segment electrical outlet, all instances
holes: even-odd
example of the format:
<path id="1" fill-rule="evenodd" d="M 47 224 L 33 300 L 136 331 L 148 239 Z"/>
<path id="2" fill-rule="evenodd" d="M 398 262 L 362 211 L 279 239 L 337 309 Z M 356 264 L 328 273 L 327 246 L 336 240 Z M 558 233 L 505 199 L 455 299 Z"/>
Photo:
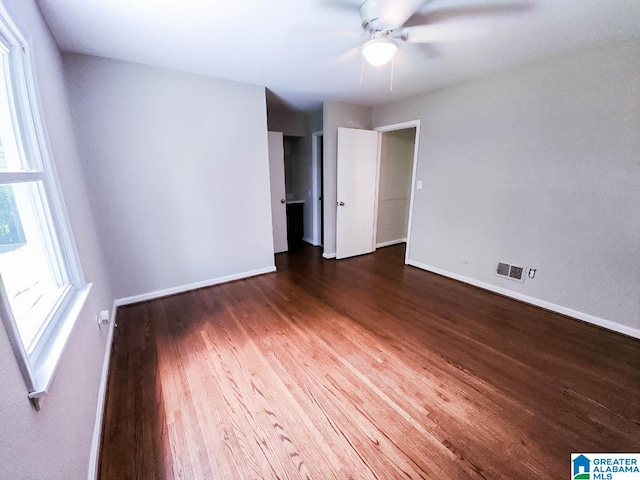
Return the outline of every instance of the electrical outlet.
<path id="1" fill-rule="evenodd" d="M 536 273 L 537 269 L 531 268 L 529 268 L 528 273 L 528 277 L 533 279 L 534 278 L 535 278 Z"/>
<path id="2" fill-rule="evenodd" d="M 98 317 L 101 324 L 108 324 L 109 320 L 109 311 L 107 310 L 103 310 L 99 313 Z"/>
<path id="3" fill-rule="evenodd" d="M 96 321 L 98 328 L 99 332 L 101 332 L 101 326 L 103 325 L 107 325 L 109 322 L 109 310 L 103 310 L 99 312 L 99 313 L 96 317 Z"/>

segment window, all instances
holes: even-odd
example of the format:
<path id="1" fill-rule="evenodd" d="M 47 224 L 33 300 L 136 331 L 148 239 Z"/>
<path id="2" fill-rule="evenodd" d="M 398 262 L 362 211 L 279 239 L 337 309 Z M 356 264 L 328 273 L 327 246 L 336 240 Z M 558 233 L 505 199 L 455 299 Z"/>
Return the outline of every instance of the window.
<path id="1" fill-rule="evenodd" d="M 48 389 L 60 356 L 80 308 L 88 293 L 77 258 L 59 193 L 53 166 L 51 162 L 43 124 L 39 112 L 27 44 L 0 3 L 0 312 L 26 382 L 30 397 L 39 410 L 41 399 Z"/>

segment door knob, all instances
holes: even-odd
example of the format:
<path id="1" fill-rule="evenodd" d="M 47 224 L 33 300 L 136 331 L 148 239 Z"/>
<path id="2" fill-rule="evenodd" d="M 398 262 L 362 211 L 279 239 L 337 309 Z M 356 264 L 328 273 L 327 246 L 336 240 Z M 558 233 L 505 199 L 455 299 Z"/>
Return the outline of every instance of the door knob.
<path id="1" fill-rule="evenodd" d="M 343 202 L 339 202 L 338 205 L 341 206 L 345 206 L 345 203 Z"/>
<path id="2" fill-rule="evenodd" d="M 280 202 L 280 203 L 284 204 L 285 203 L 285 199 L 281 199 Z"/>

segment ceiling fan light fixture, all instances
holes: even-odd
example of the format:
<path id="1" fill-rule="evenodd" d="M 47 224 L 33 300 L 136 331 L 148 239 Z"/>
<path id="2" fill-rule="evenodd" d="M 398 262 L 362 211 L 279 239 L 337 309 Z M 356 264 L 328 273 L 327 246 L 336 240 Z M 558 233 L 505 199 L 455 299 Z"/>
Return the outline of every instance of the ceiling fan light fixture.
<path id="1" fill-rule="evenodd" d="M 365 58 L 371 65 L 378 66 L 384 65 L 390 61 L 395 54 L 398 48 L 396 42 L 391 38 L 384 37 L 380 38 L 373 38 L 365 43 L 362 48 L 362 53 Z"/>

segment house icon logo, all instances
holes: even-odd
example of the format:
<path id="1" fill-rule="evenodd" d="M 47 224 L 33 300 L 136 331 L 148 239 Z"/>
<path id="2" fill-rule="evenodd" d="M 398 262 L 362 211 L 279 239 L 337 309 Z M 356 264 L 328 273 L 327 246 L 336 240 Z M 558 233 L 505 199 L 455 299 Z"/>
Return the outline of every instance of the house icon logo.
<path id="1" fill-rule="evenodd" d="M 581 454 L 572 459 L 573 469 L 573 480 L 588 480 L 591 478 L 590 473 L 591 463 L 590 459 Z"/>

